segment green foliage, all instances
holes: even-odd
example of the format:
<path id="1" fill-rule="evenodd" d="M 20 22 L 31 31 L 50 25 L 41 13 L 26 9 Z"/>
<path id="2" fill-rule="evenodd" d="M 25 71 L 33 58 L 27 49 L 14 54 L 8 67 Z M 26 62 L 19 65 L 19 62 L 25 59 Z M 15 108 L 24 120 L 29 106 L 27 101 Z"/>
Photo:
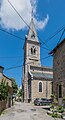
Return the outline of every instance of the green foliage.
<path id="1" fill-rule="evenodd" d="M 52 116 L 52 117 L 57 118 L 57 113 L 53 113 Z"/>
<path id="2" fill-rule="evenodd" d="M 51 108 L 54 108 L 55 104 L 53 102 L 51 105 Z"/>
<path id="3" fill-rule="evenodd" d="M 18 87 L 14 78 L 11 78 L 13 91 L 13 94 L 17 93 Z"/>
<path id="4" fill-rule="evenodd" d="M 52 101 L 56 106 L 58 103 L 58 101 L 55 95 L 53 94 L 51 94 Z"/>
<path id="5" fill-rule="evenodd" d="M 58 113 L 54 113 L 53 112 L 52 117 L 57 118 L 61 118 L 61 115 L 57 114 Z"/>
<path id="6" fill-rule="evenodd" d="M 6 82 L 2 80 L 1 84 L 0 85 L 0 100 L 3 100 L 7 98 L 8 94 L 8 83 L 6 83 Z"/>
<path id="7" fill-rule="evenodd" d="M 53 94 L 51 94 L 51 98 L 55 98 L 55 95 Z"/>
<path id="8" fill-rule="evenodd" d="M 22 96 L 22 89 L 19 89 L 18 92 L 17 96 L 20 97 Z"/>
<path id="9" fill-rule="evenodd" d="M 64 112 L 64 108 L 62 106 L 58 106 L 58 112 L 60 113 Z"/>
<path id="10" fill-rule="evenodd" d="M 65 96 L 61 99 L 64 101 L 65 101 Z"/>
<path id="11" fill-rule="evenodd" d="M 51 94 L 51 97 L 54 97 L 54 94 Z"/>

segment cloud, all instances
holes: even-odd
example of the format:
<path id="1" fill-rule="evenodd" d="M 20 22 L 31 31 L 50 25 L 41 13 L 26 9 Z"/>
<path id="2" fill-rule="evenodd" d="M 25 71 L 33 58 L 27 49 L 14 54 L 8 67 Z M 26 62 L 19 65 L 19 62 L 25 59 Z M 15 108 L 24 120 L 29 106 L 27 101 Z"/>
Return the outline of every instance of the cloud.
<path id="1" fill-rule="evenodd" d="M 23 21 L 22 19 L 21 21 L 21 19 L 13 9 L 10 4 L 9 4 L 7 0 L 2 0 L 0 14 L 0 24 L 3 28 L 15 30 L 25 29 L 26 25 Z M 31 19 L 32 15 L 31 12 L 32 14 L 32 7 L 34 11 L 33 12 L 34 16 L 36 15 L 37 1 L 38 0 L 10 0 L 10 1 L 22 17 L 26 22 L 28 24 L 30 24 Z M 47 25 L 49 18 L 48 14 L 45 19 L 42 21 L 43 20 L 38 21 L 35 17 L 34 18 L 35 23 L 38 29 L 42 29 Z"/>
<path id="2" fill-rule="evenodd" d="M 35 19 L 34 18 L 35 24 L 37 29 L 41 29 L 45 28 L 49 20 L 49 17 L 47 13 L 46 19 L 45 17 L 43 21 L 38 21 Z"/>

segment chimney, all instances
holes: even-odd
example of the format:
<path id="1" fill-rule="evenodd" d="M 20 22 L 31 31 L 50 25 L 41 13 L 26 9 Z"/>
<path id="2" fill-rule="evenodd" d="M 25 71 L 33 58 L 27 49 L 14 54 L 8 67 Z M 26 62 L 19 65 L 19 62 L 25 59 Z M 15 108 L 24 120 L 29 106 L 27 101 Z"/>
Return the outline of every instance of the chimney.
<path id="1" fill-rule="evenodd" d="M 3 73 L 4 67 L 0 66 L 0 73 Z"/>

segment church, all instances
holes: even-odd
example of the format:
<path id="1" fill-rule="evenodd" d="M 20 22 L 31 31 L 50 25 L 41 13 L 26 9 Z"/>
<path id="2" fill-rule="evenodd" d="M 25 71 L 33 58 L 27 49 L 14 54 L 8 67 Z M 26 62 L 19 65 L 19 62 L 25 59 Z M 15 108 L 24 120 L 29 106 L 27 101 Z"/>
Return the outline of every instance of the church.
<path id="1" fill-rule="evenodd" d="M 31 102 L 29 101 L 33 102 L 36 98 L 50 98 L 52 91 L 52 85 L 53 73 L 53 69 L 51 67 L 41 66 L 40 55 L 40 43 L 38 39 L 37 33 L 35 27 L 34 21 L 32 17 L 30 25 L 28 32 L 28 33 L 25 38 L 24 49 L 24 56 L 23 71 L 23 77 L 22 84 L 23 100 L 25 102 Z"/>

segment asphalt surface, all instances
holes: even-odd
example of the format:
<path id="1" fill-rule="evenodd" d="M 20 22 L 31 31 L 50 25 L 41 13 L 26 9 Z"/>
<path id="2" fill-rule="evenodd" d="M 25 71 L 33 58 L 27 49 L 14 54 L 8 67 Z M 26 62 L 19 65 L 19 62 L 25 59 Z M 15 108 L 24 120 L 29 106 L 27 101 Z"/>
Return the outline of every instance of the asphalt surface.
<path id="1" fill-rule="evenodd" d="M 16 102 L 14 106 L 10 108 L 6 109 L 0 117 L 0 120 L 63 120 L 59 118 L 57 118 L 55 119 L 48 115 L 47 114 L 47 110 L 43 109 L 42 105 L 41 107 L 39 106 L 34 106 L 34 105 L 30 103 L 26 103 Z"/>

